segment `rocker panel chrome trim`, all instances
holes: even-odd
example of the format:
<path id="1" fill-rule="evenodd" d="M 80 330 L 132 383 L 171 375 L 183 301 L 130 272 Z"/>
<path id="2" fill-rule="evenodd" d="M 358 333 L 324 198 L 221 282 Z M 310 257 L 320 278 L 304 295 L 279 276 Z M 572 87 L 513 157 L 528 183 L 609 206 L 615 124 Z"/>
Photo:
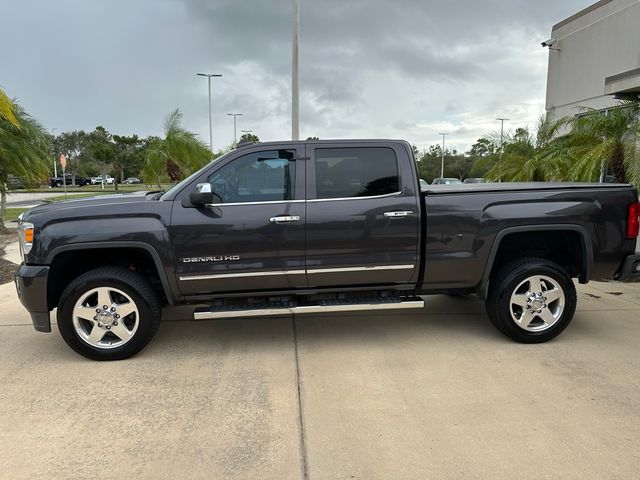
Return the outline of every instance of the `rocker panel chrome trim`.
<path id="1" fill-rule="evenodd" d="M 358 311 L 375 309 L 377 310 L 414 309 L 419 309 L 424 307 L 424 300 L 412 300 L 403 302 L 391 303 L 374 303 L 343 305 L 332 305 L 302 306 L 286 308 L 279 308 L 265 309 L 206 312 L 194 312 L 194 320 L 200 320 L 222 318 L 268 316 L 298 314 L 324 313 L 354 311 Z"/>

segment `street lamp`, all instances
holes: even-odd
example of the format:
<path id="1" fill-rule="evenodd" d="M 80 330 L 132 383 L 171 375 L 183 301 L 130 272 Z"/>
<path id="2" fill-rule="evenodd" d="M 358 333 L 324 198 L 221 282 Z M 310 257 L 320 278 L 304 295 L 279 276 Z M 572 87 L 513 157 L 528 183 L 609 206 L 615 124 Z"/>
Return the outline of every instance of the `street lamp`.
<path id="1" fill-rule="evenodd" d="M 440 133 L 438 134 L 442 136 L 442 141 L 441 162 L 441 178 L 444 178 L 444 165 L 445 145 L 445 137 L 450 134 L 448 133 Z"/>
<path id="2" fill-rule="evenodd" d="M 57 169 L 56 156 L 56 152 L 53 152 L 53 158 L 54 174 L 54 178 L 57 177 Z M 51 133 L 53 137 L 55 137 L 55 133 L 54 132 L 58 129 L 54 127 L 54 128 L 51 129 Z"/>
<path id="3" fill-rule="evenodd" d="M 240 113 L 227 113 L 227 116 L 233 116 L 234 124 L 234 142 L 233 144 L 235 148 L 237 141 L 237 116 L 241 116 L 244 114 Z"/>
<path id="4" fill-rule="evenodd" d="M 501 122 L 500 137 L 501 141 L 500 142 L 500 157 L 502 157 L 503 142 L 504 134 L 504 122 L 509 120 L 511 119 L 505 118 L 497 118 L 495 119 Z"/>
<path id="5" fill-rule="evenodd" d="M 209 131 L 210 149 L 213 154 L 212 133 L 212 119 L 211 96 L 211 77 L 222 77 L 222 74 L 213 74 L 197 73 L 197 76 L 207 77 L 208 81 L 208 98 L 209 120 Z"/>

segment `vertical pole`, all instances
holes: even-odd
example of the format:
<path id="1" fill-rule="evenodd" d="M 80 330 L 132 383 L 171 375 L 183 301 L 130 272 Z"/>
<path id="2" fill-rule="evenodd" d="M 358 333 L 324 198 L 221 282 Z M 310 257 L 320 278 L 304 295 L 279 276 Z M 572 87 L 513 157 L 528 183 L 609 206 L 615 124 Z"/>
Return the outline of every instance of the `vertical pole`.
<path id="1" fill-rule="evenodd" d="M 234 148 L 237 144 L 237 115 L 235 115 L 233 116 L 234 120 Z"/>
<path id="2" fill-rule="evenodd" d="M 504 137 L 504 122 L 510 119 L 506 118 L 497 118 L 496 120 L 500 121 L 501 123 L 500 138 L 500 158 L 502 158 L 503 151 Z"/>
<path id="3" fill-rule="evenodd" d="M 441 156 L 441 178 L 444 178 L 444 162 L 445 142 L 445 136 L 443 133 L 443 140 Z"/>
<path id="4" fill-rule="evenodd" d="M 62 168 L 62 183 L 63 183 L 65 199 L 67 198 L 66 178 L 66 170 L 64 166 Z"/>
<path id="5" fill-rule="evenodd" d="M 210 146 L 210 150 L 213 154 L 212 133 L 212 115 L 211 94 L 211 76 L 208 76 L 208 99 L 209 121 L 209 134 Z"/>
<path id="6" fill-rule="evenodd" d="M 292 140 L 299 140 L 299 0 L 293 0 L 292 31 Z"/>
<path id="7" fill-rule="evenodd" d="M 445 138 L 448 133 L 440 133 L 441 136 L 442 134 L 442 142 L 441 161 L 441 173 L 440 177 L 444 179 L 444 166 L 445 146 Z"/>

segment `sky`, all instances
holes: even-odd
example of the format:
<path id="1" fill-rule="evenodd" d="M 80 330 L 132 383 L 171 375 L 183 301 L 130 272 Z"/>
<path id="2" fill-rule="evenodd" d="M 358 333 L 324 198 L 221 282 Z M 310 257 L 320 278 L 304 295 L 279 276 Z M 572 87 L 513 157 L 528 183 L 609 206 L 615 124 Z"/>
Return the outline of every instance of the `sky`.
<path id="1" fill-rule="evenodd" d="M 233 119 L 226 113 L 240 113 L 237 130 L 251 130 L 265 141 L 291 138 L 291 0 L 1 0 L 4 21 L 0 36 L 4 48 L 0 65 L 0 86 L 50 131 L 91 130 L 99 124 L 116 134 L 161 135 L 163 118 L 177 107 L 183 111 L 184 125 L 208 143 L 207 79 L 195 75 L 199 72 L 223 74 L 222 78 L 212 79 L 213 142 L 216 149 L 233 143 Z M 395 0 L 300 0 L 300 138 L 400 138 L 423 148 L 442 141 L 439 132 L 448 132 L 447 145 L 464 152 L 478 138 L 500 130 L 496 117 L 506 117 L 505 129 L 534 126 L 544 110 L 548 51 L 539 44 L 550 36 L 552 25 L 590 5 L 589 0 Z"/>

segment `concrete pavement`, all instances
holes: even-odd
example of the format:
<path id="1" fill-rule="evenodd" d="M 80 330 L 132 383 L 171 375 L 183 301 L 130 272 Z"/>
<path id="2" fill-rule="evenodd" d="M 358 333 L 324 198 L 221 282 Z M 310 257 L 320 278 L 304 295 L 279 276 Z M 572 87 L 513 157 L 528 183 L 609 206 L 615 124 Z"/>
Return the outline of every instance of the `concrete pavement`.
<path id="1" fill-rule="evenodd" d="M 32 193 L 26 192 L 9 192 L 7 195 L 7 208 L 31 208 L 43 203 L 43 199 L 64 195 L 64 189 L 51 189 L 51 192 L 36 192 Z M 70 197 L 80 194 L 86 193 L 88 192 L 76 191 L 68 191 L 67 194 Z"/>
<path id="2" fill-rule="evenodd" d="M 482 303 L 472 298 L 429 297 L 424 311 L 412 313 L 371 312 L 349 315 L 200 322 L 164 322 L 152 343 L 140 355 L 123 362 L 95 363 L 76 356 L 57 334 L 35 333 L 10 284 L 0 288 L 0 478 L 115 478 L 304 479 L 308 479 L 543 478 L 637 478 L 640 461 L 640 285 L 595 283 L 579 288 L 579 309 L 571 326 L 557 340 L 541 345 L 518 345 L 496 332 L 483 311 Z"/>

